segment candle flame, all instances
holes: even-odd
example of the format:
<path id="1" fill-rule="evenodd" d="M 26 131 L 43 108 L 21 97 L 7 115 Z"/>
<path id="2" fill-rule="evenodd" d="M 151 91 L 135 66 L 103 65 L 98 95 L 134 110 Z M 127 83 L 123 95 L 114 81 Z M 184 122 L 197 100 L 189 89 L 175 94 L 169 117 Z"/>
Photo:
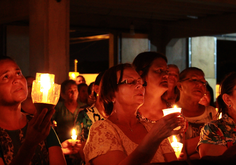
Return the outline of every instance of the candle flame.
<path id="1" fill-rule="evenodd" d="M 75 129 L 72 129 L 72 134 L 71 138 L 74 140 L 78 139 L 77 138 L 76 131 Z"/>
<path id="2" fill-rule="evenodd" d="M 174 134 L 172 139 L 173 141 L 171 144 L 171 145 L 175 152 L 177 158 L 179 158 L 180 155 L 183 147 L 183 144 L 177 141 L 177 139 L 175 135 Z"/>
<path id="3" fill-rule="evenodd" d="M 48 92 L 48 91 L 51 87 L 50 79 L 50 75 L 48 74 L 42 74 L 40 78 L 40 81 L 39 82 L 41 83 L 41 87 L 40 91 L 43 92 Z"/>
<path id="4" fill-rule="evenodd" d="M 177 139 L 175 135 L 173 135 L 173 142 L 177 142 Z"/>

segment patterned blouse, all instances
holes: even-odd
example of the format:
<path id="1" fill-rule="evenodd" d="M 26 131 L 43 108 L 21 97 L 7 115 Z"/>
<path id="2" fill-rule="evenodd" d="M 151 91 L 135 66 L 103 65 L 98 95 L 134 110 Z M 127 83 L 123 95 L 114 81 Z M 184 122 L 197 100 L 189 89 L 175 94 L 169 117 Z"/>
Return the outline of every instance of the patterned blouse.
<path id="1" fill-rule="evenodd" d="M 20 147 L 24 141 L 27 129 L 27 124 L 24 128 L 17 130 L 6 130 L 2 128 L 0 128 L 0 156 L 3 160 L 6 165 L 10 164 L 12 160 L 17 153 Z M 48 165 L 49 163 L 49 157 L 48 148 L 52 146 L 58 146 L 62 147 L 57 136 L 53 128 L 52 127 L 48 136 L 44 141 L 40 142 L 36 149 L 35 153 L 32 159 L 30 164 L 35 165 Z"/>
<path id="2" fill-rule="evenodd" d="M 222 119 L 221 119 L 214 121 L 211 122 L 205 125 L 201 131 L 200 138 L 198 145 L 199 146 L 204 143 L 207 144 L 213 144 L 218 145 L 225 146 L 228 148 L 234 144 L 236 143 L 236 124 L 231 117 L 230 117 L 226 114 L 224 115 L 223 115 Z"/>
<path id="3" fill-rule="evenodd" d="M 91 107 L 88 107 L 81 111 L 79 113 L 78 117 L 76 121 L 76 127 L 78 127 L 79 133 L 78 137 L 79 137 L 80 140 L 84 140 L 88 138 L 88 136 L 89 130 L 92 124 L 99 120 L 103 120 L 104 118 L 99 112 L 94 103 Z"/>
<path id="4" fill-rule="evenodd" d="M 86 161 L 86 165 L 91 163 L 89 161 L 96 157 L 100 155 L 105 154 L 110 151 L 113 151 L 118 150 L 123 152 L 127 155 L 130 155 L 138 146 L 138 144 L 130 140 L 123 132 L 119 127 L 110 121 L 111 120 L 105 119 L 107 120 L 100 120 L 93 124 L 90 130 L 89 137 L 86 144 L 84 148 L 85 159 Z M 163 140 L 156 152 L 156 153 L 151 161 L 152 162 L 165 162 L 164 154 L 169 153 L 174 153 L 174 151 L 169 142 L 168 139 L 164 139 L 166 140 Z M 150 123 L 143 123 L 147 131 L 150 131 L 151 128 Z"/>

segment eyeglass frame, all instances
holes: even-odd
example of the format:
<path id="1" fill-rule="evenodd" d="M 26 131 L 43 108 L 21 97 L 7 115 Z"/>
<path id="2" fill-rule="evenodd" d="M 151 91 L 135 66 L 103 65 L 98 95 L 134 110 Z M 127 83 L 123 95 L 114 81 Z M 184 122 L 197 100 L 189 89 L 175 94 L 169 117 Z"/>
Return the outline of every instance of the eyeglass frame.
<path id="1" fill-rule="evenodd" d="M 122 84 L 135 85 L 135 87 L 138 83 L 139 82 L 141 81 L 138 81 L 138 79 L 132 79 L 134 80 L 130 83 L 128 83 L 128 79 L 126 79 L 122 81 L 117 83 L 117 85 L 124 85 Z M 147 87 L 147 82 L 145 81 L 143 81 L 143 84 L 141 83 L 140 84 L 145 87 L 146 85 Z M 133 83 L 134 82 L 136 83 Z"/>
<path id="2" fill-rule="evenodd" d="M 206 87 L 208 83 L 207 81 L 204 82 L 200 80 L 196 79 L 194 80 L 196 81 L 193 81 L 193 78 L 188 78 L 184 79 L 178 82 L 188 81 L 189 79 L 190 82 L 195 82 L 194 83 L 198 82 L 202 84 L 202 85 Z"/>

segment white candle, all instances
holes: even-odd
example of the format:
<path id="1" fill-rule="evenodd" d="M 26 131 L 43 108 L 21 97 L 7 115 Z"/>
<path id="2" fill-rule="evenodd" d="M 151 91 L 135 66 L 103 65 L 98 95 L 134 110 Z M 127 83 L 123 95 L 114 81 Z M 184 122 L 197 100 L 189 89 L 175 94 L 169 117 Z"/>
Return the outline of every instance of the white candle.
<path id="1" fill-rule="evenodd" d="M 177 108 L 176 104 L 173 108 L 171 108 L 163 109 L 163 112 L 164 116 L 168 115 L 169 114 L 177 112 L 181 113 L 181 108 Z"/>
<path id="2" fill-rule="evenodd" d="M 179 156 L 181 153 L 183 146 L 183 144 L 179 142 L 177 142 L 177 139 L 175 135 L 173 135 L 173 143 L 172 141 L 171 145 L 175 152 L 177 158 L 179 158 Z"/>
<path id="3" fill-rule="evenodd" d="M 181 108 L 177 108 L 176 104 L 175 106 L 174 104 L 174 108 L 169 108 L 161 110 L 163 111 L 163 116 L 169 115 L 169 114 L 178 112 L 181 113 Z M 178 127 L 173 130 L 177 130 L 181 129 L 181 128 L 179 125 Z"/>

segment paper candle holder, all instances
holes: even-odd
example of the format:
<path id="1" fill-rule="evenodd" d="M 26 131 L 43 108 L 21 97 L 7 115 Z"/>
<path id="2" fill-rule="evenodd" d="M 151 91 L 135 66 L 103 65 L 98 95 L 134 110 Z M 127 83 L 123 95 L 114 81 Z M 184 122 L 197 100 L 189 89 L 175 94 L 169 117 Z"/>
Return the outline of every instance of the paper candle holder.
<path id="1" fill-rule="evenodd" d="M 61 87 L 59 84 L 55 84 L 54 81 L 55 75 L 46 73 L 36 73 L 36 78 L 33 82 L 32 87 L 32 92 L 31 94 L 33 103 L 40 103 L 56 105 L 59 99 L 60 95 L 60 91 Z"/>

